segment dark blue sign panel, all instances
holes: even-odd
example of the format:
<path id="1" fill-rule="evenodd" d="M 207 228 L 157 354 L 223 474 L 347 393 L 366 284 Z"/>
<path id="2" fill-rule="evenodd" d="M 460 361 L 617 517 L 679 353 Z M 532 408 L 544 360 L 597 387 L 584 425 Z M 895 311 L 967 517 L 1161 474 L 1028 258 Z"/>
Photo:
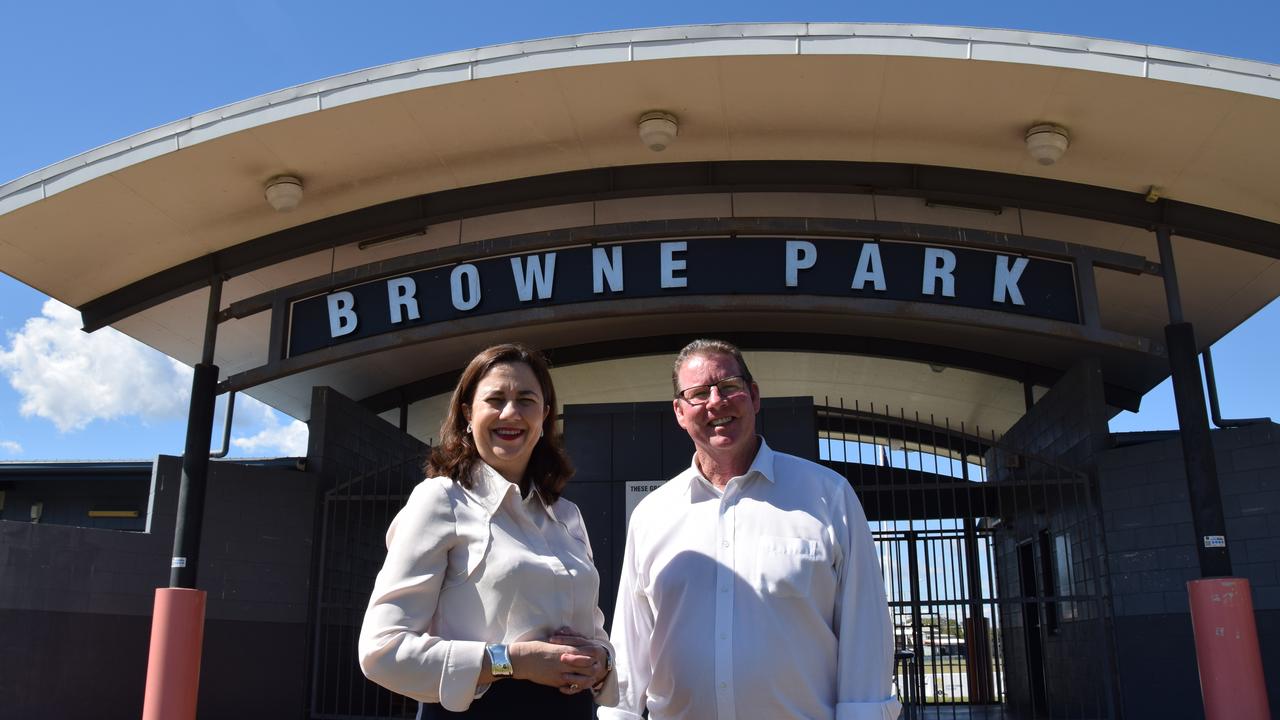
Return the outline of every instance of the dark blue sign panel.
<path id="1" fill-rule="evenodd" d="M 967 248 L 905 242 L 816 238 L 699 238 L 574 247 L 431 268 L 365 283 L 293 303 L 288 349 L 291 356 L 410 327 L 537 306 L 549 306 L 608 299 L 751 294 L 871 298 L 939 304 L 998 311 L 1074 323 L 1080 322 L 1073 265 L 1068 262 Z"/>

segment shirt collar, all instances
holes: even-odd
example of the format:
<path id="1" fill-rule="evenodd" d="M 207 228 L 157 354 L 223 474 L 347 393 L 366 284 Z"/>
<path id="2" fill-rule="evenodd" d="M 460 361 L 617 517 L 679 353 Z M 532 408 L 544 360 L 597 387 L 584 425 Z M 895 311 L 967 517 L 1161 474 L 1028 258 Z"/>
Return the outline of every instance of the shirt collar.
<path id="1" fill-rule="evenodd" d="M 757 436 L 760 440 L 760 446 L 751 464 L 742 477 L 749 477 L 754 473 L 764 478 L 770 482 L 774 482 L 774 463 L 775 453 L 771 450 L 762 436 Z M 699 478 L 705 479 L 697 465 L 695 454 L 688 471 L 686 471 L 690 485 Z"/>
<path id="2" fill-rule="evenodd" d="M 472 470 L 472 486 L 468 491 L 484 508 L 490 517 L 497 513 L 509 494 L 515 494 L 515 502 L 526 502 L 540 506 L 549 517 L 558 522 L 564 522 L 555 514 L 555 506 L 548 505 L 536 487 L 532 488 L 529 498 L 520 497 L 519 488 L 486 463 L 478 460 Z"/>

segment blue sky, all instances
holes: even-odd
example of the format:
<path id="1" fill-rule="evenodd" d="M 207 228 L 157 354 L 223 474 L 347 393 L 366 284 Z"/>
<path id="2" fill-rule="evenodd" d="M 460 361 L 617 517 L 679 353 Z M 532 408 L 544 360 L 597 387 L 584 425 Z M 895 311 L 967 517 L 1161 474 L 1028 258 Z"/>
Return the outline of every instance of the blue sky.
<path id="1" fill-rule="evenodd" d="M 263 93 L 360 68 L 437 53 L 525 39 L 624 28 L 712 22 L 829 21 L 928 23 L 1024 29 L 1128 40 L 1279 63 L 1280 2 L 1050 3 L 1002 2 L 776 2 L 601 3 L 597 2 L 441 3 L 423 1 L 231 0 L 207 3 L 141 2 L 50 2 L 6 3 L 0 27 L 0 183 L 141 130 Z M 72 316 L 39 293 L 4 275 L 0 266 L 0 460 L 142 458 L 182 452 L 187 372 L 152 352 L 134 348 L 117 336 L 77 333 Z M 1280 389 L 1271 361 L 1280 327 L 1280 304 L 1274 303 L 1214 346 L 1223 408 L 1228 416 L 1267 416 L 1277 411 Z M 238 409 L 233 455 L 270 455 L 296 452 L 306 432 L 282 416 L 251 404 Z M 1171 428 L 1177 424 L 1167 383 L 1146 396 L 1141 414 L 1122 414 L 1111 423 L 1114 430 Z M 101 381 L 86 388 L 84 377 Z"/>

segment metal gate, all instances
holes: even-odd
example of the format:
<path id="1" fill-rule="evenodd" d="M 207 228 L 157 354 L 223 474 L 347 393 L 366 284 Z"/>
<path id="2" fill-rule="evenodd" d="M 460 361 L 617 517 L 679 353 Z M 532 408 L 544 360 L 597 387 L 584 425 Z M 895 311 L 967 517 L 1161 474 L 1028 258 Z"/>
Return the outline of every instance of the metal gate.
<path id="1" fill-rule="evenodd" d="M 385 533 L 392 519 L 405 503 L 413 487 L 421 480 L 425 455 L 398 460 L 338 483 L 323 495 L 320 556 L 314 611 L 312 670 L 309 717 L 318 720 L 350 720 L 372 718 L 413 718 L 416 714 L 418 703 L 367 681 L 357 663 L 357 637 L 375 578 L 386 556 Z"/>
<path id="2" fill-rule="evenodd" d="M 839 400 L 817 409 L 820 460 L 849 479 L 864 506 L 878 547 L 899 652 L 894 684 L 910 718 L 1114 718 L 1114 658 L 1100 520 L 1090 475 L 1005 447 L 993 434 L 899 411 L 890 414 L 882 407 L 845 407 Z"/>

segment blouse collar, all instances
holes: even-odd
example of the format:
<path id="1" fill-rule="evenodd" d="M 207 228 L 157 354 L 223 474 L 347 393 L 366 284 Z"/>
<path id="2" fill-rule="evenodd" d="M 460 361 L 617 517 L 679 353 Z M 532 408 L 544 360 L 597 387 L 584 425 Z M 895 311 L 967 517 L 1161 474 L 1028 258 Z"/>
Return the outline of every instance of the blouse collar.
<path id="1" fill-rule="evenodd" d="M 560 504 L 548 505 L 536 487 L 532 488 L 530 496 L 527 500 L 519 495 L 519 487 L 505 478 L 496 470 L 483 461 L 478 459 L 472 471 L 472 484 L 468 491 L 484 508 L 490 517 L 497 513 L 507 496 L 514 493 L 516 502 L 526 502 L 538 504 L 548 516 L 559 522 L 564 522 L 556 513 L 556 507 Z"/>

